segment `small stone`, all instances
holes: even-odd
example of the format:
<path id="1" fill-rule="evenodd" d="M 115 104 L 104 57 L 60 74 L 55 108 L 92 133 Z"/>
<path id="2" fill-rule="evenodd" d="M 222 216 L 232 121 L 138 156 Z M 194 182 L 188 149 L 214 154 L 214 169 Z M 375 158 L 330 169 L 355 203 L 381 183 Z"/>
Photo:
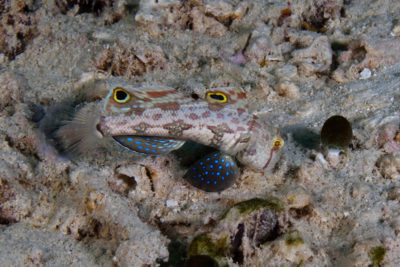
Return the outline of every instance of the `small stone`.
<path id="1" fill-rule="evenodd" d="M 262 67 L 268 64 L 269 61 L 282 61 L 283 59 L 281 52 L 277 46 L 275 45 L 270 36 L 271 34 L 271 28 L 266 25 L 258 25 L 258 27 L 253 31 L 251 35 L 251 39 L 249 40 L 249 44 L 244 52 L 245 57 L 251 62 L 257 63 Z"/>
<path id="2" fill-rule="evenodd" d="M 170 208 L 172 207 L 176 207 L 178 206 L 178 202 L 175 200 L 167 200 L 166 202 L 166 206 Z"/>
<path id="3" fill-rule="evenodd" d="M 360 75 L 360 79 L 368 79 L 372 76 L 370 75 L 372 74 L 370 69 L 369 68 L 365 68 L 361 71 Z"/>
<path id="4" fill-rule="evenodd" d="M 334 168 L 338 166 L 340 162 L 341 151 L 337 149 L 329 149 L 327 152 L 326 156 L 325 156 L 330 166 Z"/>
<path id="5" fill-rule="evenodd" d="M 300 91 L 297 85 L 291 82 L 286 81 L 280 82 L 276 88 L 277 93 L 281 96 L 290 98 L 291 99 L 298 99 L 300 96 Z"/>
<path id="6" fill-rule="evenodd" d="M 233 8 L 229 3 L 222 1 L 211 1 L 205 5 L 205 14 L 209 16 L 211 16 L 215 18 L 220 22 L 225 24 L 229 22 L 229 21 L 233 16 Z"/>
<path id="7" fill-rule="evenodd" d="M 221 23 L 215 19 L 216 18 L 206 16 L 201 10 L 200 8 L 196 7 L 194 7 L 191 11 L 191 16 L 193 20 L 193 29 L 195 32 L 202 33 L 206 33 L 212 35 L 210 36 L 218 37 L 223 36 L 227 31 L 226 27 Z"/>
<path id="8" fill-rule="evenodd" d="M 388 193 L 388 200 L 399 201 L 400 201 L 400 187 L 393 187 L 395 188 L 391 188 Z M 400 227 L 400 224 L 399 225 Z"/>
<path id="9" fill-rule="evenodd" d="M 396 152 L 400 152 L 400 139 L 399 122 L 398 118 L 395 118 L 394 120 L 382 126 L 379 130 L 376 136 L 376 143 L 385 150 L 385 152 L 389 153 Z"/>
<path id="10" fill-rule="evenodd" d="M 295 78 L 297 75 L 297 67 L 293 65 L 285 65 L 281 67 L 276 69 L 274 73 L 280 80 L 289 80 Z"/>
<path id="11" fill-rule="evenodd" d="M 385 178 L 388 178 L 394 180 L 399 180 L 400 178 L 400 153 L 390 153 L 392 154 L 387 154 L 382 156 L 377 162 L 377 166 L 378 166 L 382 174 Z"/>
<path id="12" fill-rule="evenodd" d="M 400 37 L 400 22 L 399 22 L 393 27 L 392 31 L 394 34 Z"/>
<path id="13" fill-rule="evenodd" d="M 293 192 L 288 193 L 286 197 L 288 202 L 288 206 L 291 208 L 300 209 L 305 207 L 309 205 L 311 201 L 311 195 L 299 189 Z"/>
<path id="14" fill-rule="evenodd" d="M 0 75 L 0 88 L 1 92 L 0 99 L 0 110 L 7 106 L 11 105 L 15 105 L 16 103 L 21 101 L 24 93 L 28 88 L 27 83 L 23 76 L 13 73 L 9 72 L 5 72 Z"/>
<path id="15" fill-rule="evenodd" d="M 327 37 L 325 36 L 317 37 L 309 47 L 303 49 L 295 50 L 292 54 L 294 63 L 298 64 L 300 70 L 306 75 L 311 75 L 317 73 L 329 71 L 329 69 L 332 63 L 332 51 L 331 46 Z"/>
<path id="16" fill-rule="evenodd" d="M 233 13 L 233 17 L 237 19 L 240 19 L 246 14 L 249 7 L 249 3 L 245 2 L 240 2 L 236 7 L 236 8 Z"/>

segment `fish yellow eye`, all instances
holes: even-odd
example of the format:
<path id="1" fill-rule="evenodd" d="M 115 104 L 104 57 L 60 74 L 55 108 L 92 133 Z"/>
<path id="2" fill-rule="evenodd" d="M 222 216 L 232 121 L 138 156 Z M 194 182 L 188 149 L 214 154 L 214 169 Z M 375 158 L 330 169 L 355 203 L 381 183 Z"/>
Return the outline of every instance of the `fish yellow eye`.
<path id="1" fill-rule="evenodd" d="M 220 92 L 207 92 L 206 97 L 209 103 L 226 103 L 228 100 L 227 96 L 224 93 Z"/>
<path id="2" fill-rule="evenodd" d="M 274 150 L 278 150 L 284 145 L 284 141 L 281 139 L 279 138 L 277 138 L 273 140 L 273 147 L 272 149 Z"/>
<path id="3" fill-rule="evenodd" d="M 122 104 L 128 102 L 130 99 L 130 94 L 125 90 L 122 88 L 118 87 L 114 89 L 113 98 L 116 102 Z"/>

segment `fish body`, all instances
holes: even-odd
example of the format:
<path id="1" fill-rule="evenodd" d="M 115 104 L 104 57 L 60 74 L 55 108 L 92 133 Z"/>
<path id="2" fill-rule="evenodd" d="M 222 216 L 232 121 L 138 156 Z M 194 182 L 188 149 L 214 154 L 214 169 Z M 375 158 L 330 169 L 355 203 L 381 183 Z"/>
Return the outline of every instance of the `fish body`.
<path id="1" fill-rule="evenodd" d="M 275 129 L 261 121 L 258 117 L 249 113 L 245 94 L 234 88 L 216 88 L 209 90 L 204 98 L 184 94 L 172 88 L 164 86 L 141 87 L 137 88 L 125 83 L 113 82 L 107 86 L 111 88 L 104 102 L 104 109 L 96 125 L 96 130 L 102 137 L 113 137 L 116 141 L 125 146 L 119 139 L 120 137 L 161 138 L 177 140 L 177 147 L 188 140 L 216 148 L 222 152 L 237 158 L 240 162 L 254 169 L 261 170 L 273 165 L 278 156 L 278 152 L 283 144 L 282 139 L 278 136 L 279 132 Z M 145 151 L 141 151 L 135 147 L 135 151 L 146 153 Z"/>

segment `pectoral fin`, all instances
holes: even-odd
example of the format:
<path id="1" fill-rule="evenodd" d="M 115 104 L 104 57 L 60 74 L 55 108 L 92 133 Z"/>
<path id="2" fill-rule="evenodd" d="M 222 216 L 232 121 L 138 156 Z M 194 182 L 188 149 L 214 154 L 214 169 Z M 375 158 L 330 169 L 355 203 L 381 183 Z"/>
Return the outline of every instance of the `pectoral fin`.
<path id="1" fill-rule="evenodd" d="M 239 175 L 239 169 L 236 164 L 232 156 L 227 155 L 220 152 L 214 152 L 203 157 L 192 165 L 186 173 L 184 177 L 189 183 L 198 188 L 205 191 L 210 192 L 217 192 L 222 191 L 226 189 L 231 186 Z"/>
<path id="2" fill-rule="evenodd" d="M 160 154 L 166 154 L 172 151 L 180 148 L 185 142 L 185 141 L 166 138 L 158 137 L 134 136 L 113 136 L 113 139 L 118 143 L 128 149 L 140 153 L 157 155 Z"/>

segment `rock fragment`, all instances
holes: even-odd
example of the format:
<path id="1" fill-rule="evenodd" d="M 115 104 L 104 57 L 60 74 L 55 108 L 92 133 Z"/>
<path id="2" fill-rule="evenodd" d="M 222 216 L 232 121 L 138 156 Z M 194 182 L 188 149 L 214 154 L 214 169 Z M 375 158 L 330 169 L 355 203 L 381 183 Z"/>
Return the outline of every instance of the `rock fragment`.
<path id="1" fill-rule="evenodd" d="M 293 63 L 297 64 L 300 70 L 303 74 L 308 76 L 313 74 L 326 72 L 329 71 L 330 67 L 332 63 L 332 50 L 328 38 L 325 36 L 320 36 L 314 40 L 312 44 L 308 47 L 303 49 L 295 50 L 292 54 L 293 60 L 292 58 Z"/>

